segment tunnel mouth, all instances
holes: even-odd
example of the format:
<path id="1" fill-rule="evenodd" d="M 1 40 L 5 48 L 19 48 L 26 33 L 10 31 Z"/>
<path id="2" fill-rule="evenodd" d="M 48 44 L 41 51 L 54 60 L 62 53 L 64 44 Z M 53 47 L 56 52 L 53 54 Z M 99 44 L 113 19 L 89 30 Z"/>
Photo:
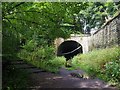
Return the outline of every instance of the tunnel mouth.
<path id="1" fill-rule="evenodd" d="M 82 46 L 81 44 L 77 42 L 72 40 L 67 40 L 69 41 L 65 41 L 59 45 L 57 52 L 57 56 L 63 56 L 67 59 L 65 60 L 68 60 L 72 58 L 76 55 L 82 53 L 83 53 Z"/>

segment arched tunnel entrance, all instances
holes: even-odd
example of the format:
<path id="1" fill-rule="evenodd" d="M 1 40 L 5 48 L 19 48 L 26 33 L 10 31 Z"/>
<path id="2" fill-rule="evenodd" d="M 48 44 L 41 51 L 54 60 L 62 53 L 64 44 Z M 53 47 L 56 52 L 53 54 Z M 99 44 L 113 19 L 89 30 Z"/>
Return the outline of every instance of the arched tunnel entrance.
<path id="1" fill-rule="evenodd" d="M 77 42 L 72 40 L 67 40 L 69 41 L 65 41 L 59 45 L 57 52 L 57 56 L 63 56 L 67 59 L 65 60 L 68 60 L 72 58 L 76 55 L 80 53 L 83 53 L 82 46 L 82 45 Z"/>

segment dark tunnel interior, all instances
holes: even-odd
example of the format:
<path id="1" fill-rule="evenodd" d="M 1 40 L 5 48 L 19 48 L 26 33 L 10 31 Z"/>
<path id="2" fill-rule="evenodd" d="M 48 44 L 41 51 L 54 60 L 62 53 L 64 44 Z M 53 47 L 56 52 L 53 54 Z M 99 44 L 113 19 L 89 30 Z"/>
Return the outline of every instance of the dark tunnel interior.
<path id="1" fill-rule="evenodd" d="M 64 41 L 63 44 L 62 42 L 58 48 L 57 52 L 57 56 L 63 56 L 67 59 L 65 60 L 68 60 L 72 58 L 76 55 L 80 53 L 84 53 L 83 52 L 81 44 L 78 43 L 78 42 L 71 40 L 67 40 L 69 41 Z"/>

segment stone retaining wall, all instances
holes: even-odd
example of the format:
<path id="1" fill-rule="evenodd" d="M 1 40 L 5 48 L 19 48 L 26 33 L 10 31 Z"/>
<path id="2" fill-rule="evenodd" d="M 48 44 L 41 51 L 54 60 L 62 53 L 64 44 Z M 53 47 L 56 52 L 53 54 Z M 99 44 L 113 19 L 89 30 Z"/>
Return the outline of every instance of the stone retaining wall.
<path id="1" fill-rule="evenodd" d="M 103 48 L 115 46 L 119 46 L 120 44 L 120 12 L 117 16 L 110 20 L 99 30 L 94 33 L 90 38 L 89 45 L 89 49 L 90 51 L 95 48 Z"/>

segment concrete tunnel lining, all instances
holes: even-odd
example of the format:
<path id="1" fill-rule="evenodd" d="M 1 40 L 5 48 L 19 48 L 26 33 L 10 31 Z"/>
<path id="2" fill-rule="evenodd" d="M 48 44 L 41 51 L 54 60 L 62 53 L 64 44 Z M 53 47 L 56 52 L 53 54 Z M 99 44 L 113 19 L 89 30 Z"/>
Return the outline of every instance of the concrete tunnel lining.
<path id="1" fill-rule="evenodd" d="M 57 50 L 57 56 L 64 56 L 66 58 L 66 60 L 68 60 L 74 57 L 74 56 L 78 54 L 83 53 L 82 46 L 80 43 L 77 42 L 72 40 L 65 41 L 59 45 L 58 50 Z M 68 54 L 64 54 L 69 52 L 74 51 L 74 52 Z M 80 48 L 79 48 L 80 47 Z M 77 48 L 78 48 L 78 49 Z M 74 50 L 75 50 L 75 51 Z"/>

